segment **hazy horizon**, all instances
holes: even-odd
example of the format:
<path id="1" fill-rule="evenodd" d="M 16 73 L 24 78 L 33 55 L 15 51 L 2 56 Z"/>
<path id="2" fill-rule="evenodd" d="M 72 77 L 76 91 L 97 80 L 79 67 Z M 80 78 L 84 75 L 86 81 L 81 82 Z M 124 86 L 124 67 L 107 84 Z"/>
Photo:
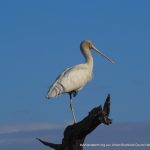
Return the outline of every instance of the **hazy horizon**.
<path id="1" fill-rule="evenodd" d="M 40 138 L 46 141 L 54 143 L 61 143 L 61 141 L 63 137 L 63 133 L 64 129 L 67 125 L 61 124 L 63 125 L 57 124 L 59 125 L 54 124 L 50 125 L 49 123 L 49 129 L 47 125 L 43 124 L 44 125 L 40 124 L 38 128 L 36 125 L 27 126 L 20 125 L 20 126 L 16 127 L 16 131 L 13 129 L 5 130 L 5 132 L 1 130 L 0 133 L 0 148 L 3 150 L 7 150 L 11 148 L 12 149 L 17 150 L 21 149 L 24 150 L 28 149 L 29 150 L 34 150 L 32 149 L 40 150 L 49 149 L 36 140 L 36 138 Z M 84 143 L 85 144 L 138 144 L 150 144 L 149 142 L 150 136 L 149 132 L 150 130 L 150 122 L 148 123 L 114 123 L 108 126 L 104 125 L 101 125 L 96 128 L 92 133 L 88 135 Z M 115 149 L 138 149 L 142 150 L 150 148 L 148 147 L 144 147 L 140 146 L 142 147 L 115 147 Z M 87 146 L 89 147 L 84 147 L 84 149 L 91 150 L 95 148 L 96 149 L 104 149 L 104 147 L 93 147 Z M 105 149 L 114 149 L 114 147 L 105 147 Z M 37 127 L 37 129 L 33 129 L 33 127 Z M 47 126 L 47 129 L 45 129 L 46 127 Z"/>

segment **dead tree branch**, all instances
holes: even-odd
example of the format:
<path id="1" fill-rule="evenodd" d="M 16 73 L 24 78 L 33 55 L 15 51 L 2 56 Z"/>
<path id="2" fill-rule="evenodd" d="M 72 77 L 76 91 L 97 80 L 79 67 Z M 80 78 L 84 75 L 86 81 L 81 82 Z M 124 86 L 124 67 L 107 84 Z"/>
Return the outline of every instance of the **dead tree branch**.
<path id="1" fill-rule="evenodd" d="M 93 131 L 96 127 L 103 123 L 103 124 L 108 125 L 112 123 L 112 121 L 109 117 L 110 111 L 110 97 L 109 93 L 104 104 L 103 109 L 101 105 L 92 109 L 89 113 L 87 117 L 86 117 L 81 121 L 72 125 L 67 126 L 64 132 L 64 137 L 62 140 L 62 144 L 55 144 L 47 142 L 37 138 L 41 143 L 47 146 L 56 150 L 83 150 L 83 147 L 81 146 L 84 142 L 85 139 L 87 135 Z"/>

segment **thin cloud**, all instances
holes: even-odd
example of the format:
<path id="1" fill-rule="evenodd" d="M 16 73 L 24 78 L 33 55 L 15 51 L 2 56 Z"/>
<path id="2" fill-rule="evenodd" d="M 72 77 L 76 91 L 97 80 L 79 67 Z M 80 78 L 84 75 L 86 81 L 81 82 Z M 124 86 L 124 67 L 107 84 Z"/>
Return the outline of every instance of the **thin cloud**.
<path id="1" fill-rule="evenodd" d="M 56 129 L 60 129 L 66 126 L 64 125 L 66 124 L 59 124 L 43 123 L 30 123 L 26 124 L 22 124 L 12 125 L 0 126 L 0 134 L 7 134 L 19 132 L 35 131 L 44 130 Z"/>

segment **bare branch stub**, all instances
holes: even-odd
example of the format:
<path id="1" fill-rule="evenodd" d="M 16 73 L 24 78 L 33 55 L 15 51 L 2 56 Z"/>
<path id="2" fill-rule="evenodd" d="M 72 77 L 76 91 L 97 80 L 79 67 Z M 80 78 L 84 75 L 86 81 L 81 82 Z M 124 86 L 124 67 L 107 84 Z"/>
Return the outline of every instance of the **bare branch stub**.
<path id="1" fill-rule="evenodd" d="M 64 137 L 62 140 L 62 144 L 55 144 L 44 141 L 40 139 L 38 139 L 40 142 L 46 146 L 47 146 L 56 150 L 83 150 L 83 147 L 81 146 L 84 142 L 85 139 L 88 134 L 92 132 L 95 128 L 101 124 L 109 125 L 113 122 L 112 121 L 109 117 L 110 111 L 110 96 L 109 93 L 104 104 L 103 109 L 101 105 L 92 109 L 89 113 L 87 117 L 86 117 L 81 121 L 75 124 L 67 126 L 64 132 Z"/>

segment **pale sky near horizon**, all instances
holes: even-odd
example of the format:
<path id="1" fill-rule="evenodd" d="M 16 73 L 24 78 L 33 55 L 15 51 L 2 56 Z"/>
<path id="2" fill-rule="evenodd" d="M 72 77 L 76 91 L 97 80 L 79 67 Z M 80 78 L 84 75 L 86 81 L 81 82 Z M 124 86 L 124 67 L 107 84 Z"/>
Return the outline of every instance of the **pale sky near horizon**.
<path id="1" fill-rule="evenodd" d="M 79 121 L 94 107 L 103 103 L 108 93 L 110 93 L 112 98 L 111 115 L 115 123 L 121 123 L 126 122 L 131 123 L 140 122 L 150 122 L 150 112 L 149 108 L 150 104 L 150 70 L 149 72 L 150 59 L 150 1 L 146 0 L 134 0 L 132 1 L 128 0 L 118 1 L 120 0 L 106 1 L 99 0 L 91 1 L 88 0 L 84 1 L 71 1 L 67 0 L 61 1 L 43 0 L 45 1 L 35 0 L 28 0 L 24 1 L 16 0 L 6 0 L 0 2 L 0 76 L 0 126 L 2 130 L 5 127 L 11 128 L 13 126 L 21 125 L 46 123 L 63 124 L 72 121 L 72 117 L 69 105 L 69 95 L 63 95 L 51 101 L 45 98 L 49 87 L 60 73 L 66 68 L 84 62 L 84 59 L 80 51 L 80 42 L 85 39 L 90 39 L 99 50 L 116 62 L 115 64 L 112 64 L 97 54 L 92 52 L 94 59 L 94 74 L 93 79 L 78 95 L 74 101 L 76 116 Z"/>

